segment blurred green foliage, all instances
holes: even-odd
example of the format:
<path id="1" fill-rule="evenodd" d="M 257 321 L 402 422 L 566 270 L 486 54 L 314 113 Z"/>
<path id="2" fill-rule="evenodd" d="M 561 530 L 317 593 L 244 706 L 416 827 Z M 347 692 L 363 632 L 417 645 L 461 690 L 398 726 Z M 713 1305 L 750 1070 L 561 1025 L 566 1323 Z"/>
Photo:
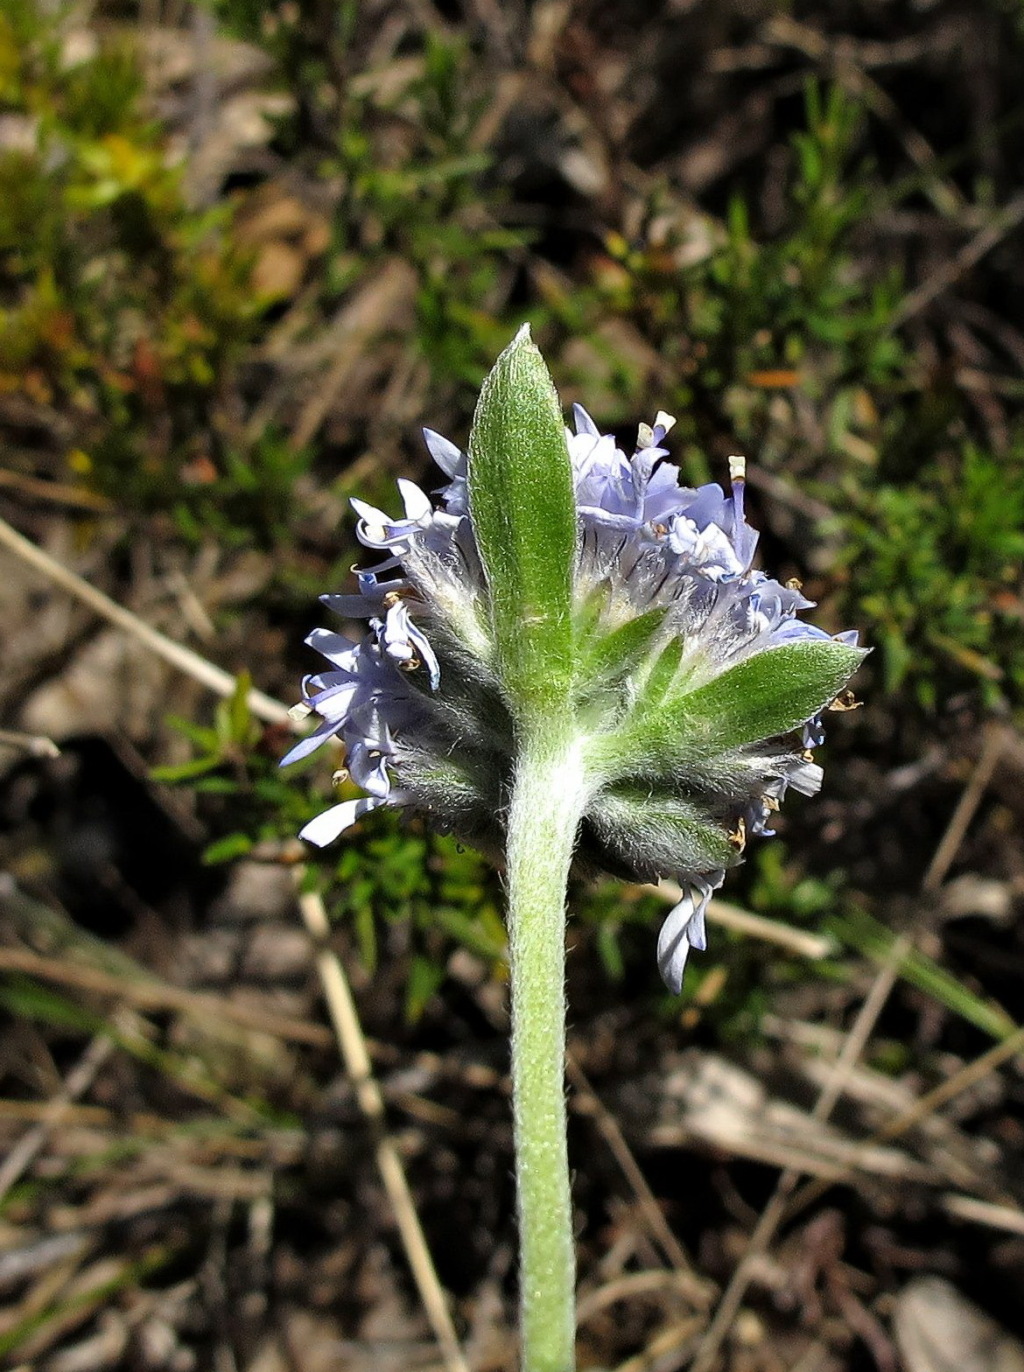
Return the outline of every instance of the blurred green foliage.
<path id="1" fill-rule="evenodd" d="M 929 708 L 938 707 L 943 686 L 958 678 L 974 682 L 986 704 L 1018 703 L 1024 693 L 1024 604 L 1021 599 L 1021 567 L 1024 562 L 1024 432 L 1009 451 L 996 455 L 965 439 L 956 455 L 940 452 L 906 485 L 882 481 L 868 487 L 847 485 L 848 516 L 843 520 L 841 562 L 848 568 L 850 596 L 860 623 L 865 621 L 882 654 L 883 688 L 894 693 L 909 676 L 920 701 Z"/>
<path id="2" fill-rule="evenodd" d="M 522 259 L 529 234 L 500 223 L 505 193 L 490 177 L 493 154 L 475 146 L 473 135 L 487 100 L 467 79 L 472 59 L 463 41 L 428 36 L 420 61 L 411 68 L 406 79 L 388 84 L 350 82 L 340 107 L 336 146 L 320 165 L 320 174 L 338 179 L 342 188 L 333 216 L 333 251 L 325 285 L 329 298 L 342 293 L 386 257 L 397 256 L 416 271 L 416 349 L 429 367 L 436 394 L 455 384 L 469 408 L 482 379 L 508 337 L 509 323 L 500 310 L 502 278 Z"/>
<path id="3" fill-rule="evenodd" d="M 25 395 L 32 403 L 59 412 L 75 435 L 65 454 L 70 471 L 132 511 L 174 510 L 186 537 L 205 531 L 233 543 L 280 534 L 290 488 L 309 456 L 286 454 L 273 431 L 246 442 L 230 414 L 239 361 L 257 338 L 264 304 L 250 287 L 251 253 L 233 240 L 231 203 L 200 210 L 189 207 L 182 192 L 180 169 L 168 163 L 164 131 L 144 113 L 140 63 L 127 36 L 101 40 L 95 52 L 72 60 L 63 48 L 62 10 L 14 0 L 0 14 L 0 110 L 20 123 L 23 147 L 0 152 L 0 392 Z"/>

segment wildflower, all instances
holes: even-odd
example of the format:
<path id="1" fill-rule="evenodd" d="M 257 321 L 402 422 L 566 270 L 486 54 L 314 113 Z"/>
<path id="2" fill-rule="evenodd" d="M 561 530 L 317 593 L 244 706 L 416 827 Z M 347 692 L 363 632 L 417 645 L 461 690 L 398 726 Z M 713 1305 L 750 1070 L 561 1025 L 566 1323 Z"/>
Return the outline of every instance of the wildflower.
<path id="1" fill-rule="evenodd" d="M 577 405 L 565 438 L 575 500 L 576 545 L 571 555 L 568 700 L 583 762 L 576 867 L 644 881 L 673 875 L 684 892 L 660 932 L 657 963 L 669 988 L 679 992 L 689 948 L 705 948 L 705 908 L 750 836 L 771 834 L 770 821 L 789 788 L 811 795 L 823 776 L 811 753 L 822 742 L 821 711 L 838 694 L 860 659 L 856 632 L 831 637 L 799 617 L 813 602 L 753 566 L 758 534 L 745 522 L 743 459 L 731 459 L 731 486 L 684 487 L 664 445 L 675 420 L 664 412 L 641 428 L 630 456 Z M 516 536 L 515 520 L 498 497 L 487 506 L 484 538 L 466 451 L 427 429 L 426 446 L 447 479 L 436 505 L 411 481 L 398 481 L 405 513 L 396 518 L 354 499 L 359 541 L 385 558 L 358 576 L 358 595 L 324 595 L 323 602 L 345 620 L 366 619 L 368 631 L 358 640 L 317 628 L 307 640 L 330 665 L 303 682 L 303 703 L 323 721 L 283 759 L 291 763 L 334 737 L 344 746 L 347 774 L 367 795 L 332 807 L 305 826 L 301 836 L 322 846 L 379 805 L 412 806 L 427 812 L 436 825 L 485 850 L 503 852 L 525 682 L 510 677 L 508 635 L 534 636 L 541 654 L 560 632 L 528 613 L 509 630 L 485 542 L 498 549 Z M 542 475 L 531 499 L 542 504 L 547 495 Z"/>

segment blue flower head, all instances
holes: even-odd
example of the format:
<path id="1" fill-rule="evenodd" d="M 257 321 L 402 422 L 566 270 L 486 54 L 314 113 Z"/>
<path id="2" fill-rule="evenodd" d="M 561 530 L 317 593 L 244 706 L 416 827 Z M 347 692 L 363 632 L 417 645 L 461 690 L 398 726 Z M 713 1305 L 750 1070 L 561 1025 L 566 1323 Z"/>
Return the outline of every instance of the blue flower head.
<path id="1" fill-rule="evenodd" d="M 731 458 L 731 486 L 685 487 L 664 445 L 674 420 L 663 412 L 641 430 L 630 456 L 577 405 L 566 438 L 575 494 L 577 534 L 572 577 L 572 696 L 590 781 L 577 849 L 578 869 L 646 881 L 672 875 L 684 894 L 665 921 L 658 942 L 658 965 L 668 986 L 678 993 L 689 948 L 705 948 L 705 907 L 752 835 L 764 835 L 788 788 L 813 795 L 823 776 L 811 753 L 822 742 L 821 711 L 842 689 L 861 657 L 855 631 L 831 637 L 799 617 L 811 605 L 795 583 L 781 584 L 753 566 L 758 536 L 744 518 L 744 460 Z M 396 518 L 355 499 L 358 539 L 383 559 L 358 575 L 358 594 L 321 597 L 343 621 L 367 620 L 367 632 L 357 640 L 318 628 L 306 640 L 329 664 L 303 682 L 302 701 L 322 722 L 283 759 L 292 763 L 334 737 L 345 747 L 345 771 L 366 795 L 330 807 L 303 828 L 302 837 L 319 846 L 329 843 L 366 813 L 380 806 L 412 806 L 426 812 L 436 825 L 487 851 L 501 852 L 516 742 L 516 705 L 504 679 L 470 496 L 466 453 L 434 431 L 423 431 L 429 452 L 447 479 L 436 504 L 412 482 L 398 481 L 404 512 Z"/>

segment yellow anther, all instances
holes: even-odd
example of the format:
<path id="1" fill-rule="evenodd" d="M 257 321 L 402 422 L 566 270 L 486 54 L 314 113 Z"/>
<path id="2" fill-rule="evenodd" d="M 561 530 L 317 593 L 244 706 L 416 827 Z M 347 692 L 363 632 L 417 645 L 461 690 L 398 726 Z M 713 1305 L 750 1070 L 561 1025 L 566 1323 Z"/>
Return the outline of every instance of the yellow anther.
<path id="1" fill-rule="evenodd" d="M 858 701 L 851 690 L 844 691 L 832 701 L 828 708 L 833 711 L 842 712 L 854 710 L 860 708 L 862 702 Z"/>
<path id="2" fill-rule="evenodd" d="M 744 849 L 746 844 L 746 827 L 745 820 L 742 816 L 737 819 L 735 829 L 728 834 L 728 841 L 741 852 Z"/>

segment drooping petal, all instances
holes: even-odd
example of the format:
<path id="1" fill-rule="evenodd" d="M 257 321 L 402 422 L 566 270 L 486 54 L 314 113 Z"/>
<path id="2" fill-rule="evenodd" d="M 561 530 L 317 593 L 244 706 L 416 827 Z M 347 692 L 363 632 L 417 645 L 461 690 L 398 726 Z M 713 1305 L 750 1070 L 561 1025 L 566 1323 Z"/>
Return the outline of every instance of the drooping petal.
<path id="1" fill-rule="evenodd" d="M 686 962 L 691 947 L 688 932 L 695 913 L 695 902 L 692 888 L 687 888 L 683 898 L 670 912 L 666 918 L 659 934 L 657 949 L 657 962 L 662 979 L 673 994 L 681 993 Z"/>
<path id="2" fill-rule="evenodd" d="M 664 981 L 673 994 L 680 994 L 687 957 L 691 948 L 702 951 L 706 948 L 705 913 L 713 892 L 724 880 L 724 871 L 715 871 L 690 879 L 683 887 L 683 898 L 671 910 L 665 920 L 659 935 L 657 951 L 658 966 Z"/>
<path id="3" fill-rule="evenodd" d="M 332 842 L 343 832 L 350 827 L 365 814 L 389 802 L 383 799 L 371 796 L 345 801 L 331 807 L 312 819 L 300 830 L 299 837 L 319 847 L 323 847 Z"/>

